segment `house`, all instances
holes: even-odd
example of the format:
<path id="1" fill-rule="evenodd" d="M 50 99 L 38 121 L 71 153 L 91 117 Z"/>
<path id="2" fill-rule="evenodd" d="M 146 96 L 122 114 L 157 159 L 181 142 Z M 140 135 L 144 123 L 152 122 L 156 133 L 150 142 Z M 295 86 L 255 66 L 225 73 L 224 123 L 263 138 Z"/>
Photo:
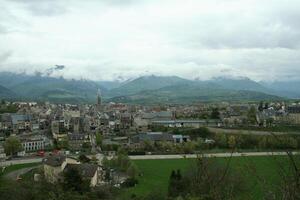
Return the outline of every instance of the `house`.
<path id="1" fill-rule="evenodd" d="M 70 158 L 67 158 L 63 155 L 53 155 L 48 157 L 43 160 L 44 174 L 46 180 L 52 183 L 54 183 L 60 180 L 61 180 L 61 173 L 64 169 L 67 163 L 71 163 L 74 164 L 78 163 L 78 161 L 74 159 Z"/>
<path id="2" fill-rule="evenodd" d="M 149 125 L 151 125 L 153 121 L 166 121 L 173 120 L 174 118 L 174 114 L 172 112 L 168 111 L 162 111 L 158 112 L 144 113 L 142 113 L 140 117 L 142 118 L 140 119 L 146 120 Z"/>
<path id="3" fill-rule="evenodd" d="M 89 137 L 88 135 L 77 133 L 70 133 L 72 134 L 68 134 L 68 143 L 71 150 L 79 150 L 81 149 L 83 144 L 86 142 L 90 142 Z"/>
<path id="4" fill-rule="evenodd" d="M 174 144 L 175 143 L 182 143 L 190 141 L 190 137 L 189 136 L 181 135 L 173 135 Z"/>
<path id="5" fill-rule="evenodd" d="M 54 120 L 53 122 L 52 120 L 51 126 L 52 134 L 54 138 L 59 140 L 60 139 L 66 137 L 66 132 L 64 124 L 64 120 Z"/>
<path id="6" fill-rule="evenodd" d="M 133 119 L 131 114 L 129 113 L 121 113 L 120 120 L 122 130 L 123 129 L 128 129 L 132 126 L 133 122 Z"/>
<path id="7" fill-rule="evenodd" d="M 134 118 L 133 124 L 135 128 L 138 133 L 145 132 L 149 131 L 148 130 L 148 128 L 149 124 L 147 120 L 141 118 L 141 117 L 138 116 Z"/>
<path id="8" fill-rule="evenodd" d="M 24 115 L 16 114 L 12 114 L 11 116 L 13 132 L 16 133 L 20 133 L 22 131 L 31 130 L 32 126 L 31 128 L 31 124 L 32 116 L 30 115 Z"/>
<path id="9" fill-rule="evenodd" d="M 288 117 L 289 121 L 293 124 L 300 124 L 300 106 L 298 105 L 295 105 L 287 107 Z"/>
<path id="10" fill-rule="evenodd" d="M 52 183 L 55 183 L 63 180 L 63 173 L 72 168 L 78 170 L 79 174 L 81 175 L 83 179 L 90 180 L 90 186 L 93 187 L 99 184 L 103 184 L 104 182 L 104 176 L 105 176 L 104 172 L 100 166 L 93 164 L 81 163 L 75 159 L 67 157 L 63 155 L 53 155 L 48 157 L 43 161 L 44 169 L 44 175 L 46 180 Z"/>
<path id="11" fill-rule="evenodd" d="M 12 119 L 10 114 L 6 113 L 7 114 L 1 114 L 0 117 L 0 130 L 7 131 L 12 130 Z"/>
<path id="12" fill-rule="evenodd" d="M 69 171 L 67 170 L 73 169 L 77 170 L 81 176 L 84 180 L 90 180 L 90 185 L 91 187 L 95 187 L 96 185 L 100 184 L 100 180 L 104 180 L 104 173 L 98 165 L 94 164 L 91 164 L 86 163 L 82 164 L 67 164 L 63 171 L 64 172 Z"/>

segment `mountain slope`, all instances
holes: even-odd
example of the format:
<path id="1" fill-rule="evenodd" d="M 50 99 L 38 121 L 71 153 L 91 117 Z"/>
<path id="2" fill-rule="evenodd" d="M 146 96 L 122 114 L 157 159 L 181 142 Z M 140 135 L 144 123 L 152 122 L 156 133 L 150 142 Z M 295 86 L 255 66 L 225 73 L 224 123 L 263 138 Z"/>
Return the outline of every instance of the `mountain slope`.
<path id="1" fill-rule="evenodd" d="M 199 85 L 191 84 L 182 84 L 184 85 L 169 86 L 155 90 L 142 91 L 136 94 L 130 95 L 121 96 L 110 99 L 117 102 L 140 103 L 152 104 L 161 103 L 182 103 L 203 102 L 214 101 L 212 102 L 225 101 L 230 101 L 234 102 L 239 101 L 249 101 L 272 100 L 280 100 L 284 98 L 253 91 L 237 90 L 230 90 L 224 89 L 219 86 L 212 86 L 208 84 Z"/>
<path id="2" fill-rule="evenodd" d="M 269 89 L 268 89 L 259 83 L 252 80 L 246 77 L 230 78 L 222 77 L 218 77 L 210 80 L 208 82 L 217 84 L 224 88 L 224 89 L 235 90 L 244 90 L 261 92 L 268 93 L 273 94 L 271 93 L 275 93 Z"/>
<path id="3" fill-rule="evenodd" d="M 65 97 L 66 102 L 69 102 L 70 99 L 82 99 L 87 101 L 91 101 L 95 99 L 97 90 L 101 87 L 96 83 L 91 81 L 81 80 L 67 80 L 63 78 L 56 78 L 36 76 L 29 79 L 22 83 L 13 86 L 11 89 L 24 97 L 36 99 L 47 100 L 49 96 L 49 99 L 55 100 L 55 96 L 59 97 L 58 99 L 63 102 Z M 102 88 L 103 92 L 106 89 Z"/>
<path id="4" fill-rule="evenodd" d="M 3 96 L 16 96 L 15 93 L 23 100 L 34 100 L 49 101 L 59 103 L 91 103 L 95 102 L 97 91 L 100 87 L 103 98 L 118 102 L 147 103 L 186 103 L 198 101 L 224 101 L 253 100 L 280 99 L 279 97 L 267 94 L 274 94 L 273 90 L 263 84 L 251 80 L 247 78 L 217 78 L 207 81 L 194 81 L 185 79 L 175 76 L 145 76 L 123 82 L 117 81 L 97 81 L 99 82 L 84 80 L 67 80 L 63 78 L 56 78 L 38 75 L 33 76 L 22 74 L 4 73 L 0 73 L 0 83 L 5 84 L 6 90 L 2 89 Z M 281 96 L 281 93 L 275 93 Z"/>
<path id="5" fill-rule="evenodd" d="M 16 96 L 16 94 L 7 88 L 0 85 L 0 98 L 6 98 L 4 99 L 9 98 L 7 99 L 15 98 Z"/>
<path id="6" fill-rule="evenodd" d="M 296 81 L 283 81 L 267 82 L 261 82 L 262 86 L 263 85 L 267 88 L 272 89 L 270 90 L 276 91 L 276 94 L 279 95 L 286 96 L 290 98 L 300 98 L 300 81 L 294 80 Z"/>
<path id="7" fill-rule="evenodd" d="M 176 76 L 157 76 L 151 75 L 153 76 L 146 76 L 140 77 L 131 81 L 127 82 L 119 87 L 111 90 L 108 95 L 112 97 L 115 96 L 126 95 L 135 94 L 142 91 L 150 90 L 154 90 L 168 86 L 170 86 L 189 83 L 193 82 Z"/>

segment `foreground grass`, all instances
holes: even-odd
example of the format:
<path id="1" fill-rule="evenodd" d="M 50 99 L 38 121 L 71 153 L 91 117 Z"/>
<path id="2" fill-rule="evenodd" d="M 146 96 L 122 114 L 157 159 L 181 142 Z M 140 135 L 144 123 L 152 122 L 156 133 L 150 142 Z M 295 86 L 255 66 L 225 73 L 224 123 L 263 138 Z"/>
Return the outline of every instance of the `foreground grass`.
<path id="1" fill-rule="evenodd" d="M 236 170 L 244 181 L 244 191 L 240 194 L 238 194 L 238 199 L 261 199 L 265 191 L 269 189 L 275 189 L 280 182 L 279 169 L 282 165 L 286 171 L 290 171 L 288 163 L 288 158 L 285 156 L 265 156 L 261 157 L 233 157 L 230 165 L 232 170 Z M 139 179 L 139 183 L 136 187 L 125 190 L 122 194 L 122 199 L 130 199 L 131 195 L 141 196 L 146 195 L 152 192 L 160 192 L 167 195 L 168 182 L 172 170 L 181 169 L 183 172 L 188 169 L 194 160 L 195 159 L 175 159 L 173 160 L 139 160 L 133 161 L 136 163 L 143 175 Z M 215 158 L 216 161 L 224 164 L 228 162 L 228 158 Z M 264 183 L 259 180 L 260 179 L 266 180 Z"/>
<path id="2" fill-rule="evenodd" d="M 5 167 L 4 171 L 1 166 L 0 171 L 1 169 L 0 173 L 0 176 L 2 176 L 9 173 L 20 169 L 32 167 L 40 165 L 40 163 L 28 163 L 24 164 L 18 164 Z"/>

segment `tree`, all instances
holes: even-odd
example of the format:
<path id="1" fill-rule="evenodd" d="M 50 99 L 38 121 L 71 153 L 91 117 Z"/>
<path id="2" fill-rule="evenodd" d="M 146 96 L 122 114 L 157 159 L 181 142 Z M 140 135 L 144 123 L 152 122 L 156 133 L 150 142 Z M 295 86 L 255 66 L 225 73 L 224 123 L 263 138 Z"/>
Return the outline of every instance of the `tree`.
<path id="1" fill-rule="evenodd" d="M 213 108 L 212 111 L 211 115 L 211 119 L 220 119 L 220 113 L 218 108 Z"/>
<path id="2" fill-rule="evenodd" d="M 225 148 L 229 147 L 227 145 L 227 138 L 225 134 L 221 133 L 217 134 L 216 134 L 215 138 L 216 144 L 219 148 Z"/>
<path id="3" fill-rule="evenodd" d="M 191 142 L 186 142 L 182 144 L 183 150 L 184 153 L 187 154 L 193 153 L 195 149 L 196 145 L 194 142 L 190 141 Z"/>
<path id="4" fill-rule="evenodd" d="M 136 178 L 138 174 L 138 167 L 132 162 L 131 161 L 129 168 L 128 166 L 127 172 L 126 172 L 129 177 L 133 179 L 137 179 Z"/>
<path id="5" fill-rule="evenodd" d="M 263 101 L 261 101 L 259 105 L 258 110 L 261 112 L 264 110 Z"/>
<path id="6" fill-rule="evenodd" d="M 155 149 L 152 141 L 149 140 L 145 140 L 144 143 L 144 150 L 147 151 L 153 151 Z"/>
<path id="7" fill-rule="evenodd" d="M 101 134 L 100 133 L 96 133 L 96 145 L 98 146 L 102 146 L 103 139 Z"/>
<path id="8" fill-rule="evenodd" d="M 80 174 L 78 170 L 77 169 L 72 167 L 65 171 L 63 175 L 64 176 L 63 183 L 62 183 L 65 190 L 75 191 L 80 192 L 80 193 L 85 192 L 89 190 L 89 185 L 88 181 L 83 180 L 83 179 Z"/>
<path id="9" fill-rule="evenodd" d="M 169 195 L 171 197 L 175 197 L 180 196 L 180 195 L 183 191 L 183 184 L 181 172 L 182 171 L 178 170 L 175 173 L 175 170 L 172 170 L 169 180 L 168 196 Z"/>
<path id="10" fill-rule="evenodd" d="M 248 122 L 251 124 L 256 124 L 257 123 L 256 114 L 256 110 L 254 106 L 251 106 L 250 110 L 249 110 L 247 115 L 248 119 Z"/>
<path id="11" fill-rule="evenodd" d="M 4 149 L 6 154 L 9 155 L 13 156 L 14 155 L 23 149 L 20 141 L 17 137 L 11 136 L 9 137 L 5 140 L 4 147 Z"/>
<path id="12" fill-rule="evenodd" d="M 236 147 L 236 140 L 235 136 L 229 136 L 228 140 L 228 144 L 229 148 L 233 149 L 234 148 Z"/>
<path id="13" fill-rule="evenodd" d="M 269 107 L 269 105 L 266 101 L 264 108 L 264 109 L 268 109 Z"/>
<path id="14" fill-rule="evenodd" d="M 234 199 L 235 195 L 241 192 L 243 185 L 242 179 L 235 171 L 230 169 L 230 161 L 225 165 L 218 162 L 212 158 L 199 157 L 191 166 L 189 170 L 188 169 L 182 177 L 180 171 L 175 172 L 173 169 L 170 178 L 168 192 L 169 197 L 175 198 L 178 197 L 184 197 L 181 199 L 204 199 L 208 200 L 210 199 L 217 200 L 230 199 Z"/>

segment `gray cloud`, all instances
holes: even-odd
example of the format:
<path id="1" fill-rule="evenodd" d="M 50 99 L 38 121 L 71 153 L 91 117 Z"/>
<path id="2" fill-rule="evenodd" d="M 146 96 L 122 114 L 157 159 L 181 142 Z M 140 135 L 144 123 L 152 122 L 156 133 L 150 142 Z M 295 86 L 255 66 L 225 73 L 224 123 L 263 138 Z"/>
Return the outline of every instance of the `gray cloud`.
<path id="1" fill-rule="evenodd" d="M 202 1 L 194 0 L 180 1 L 182 0 L 150 1 L 120 0 L 88 1 L 50 0 L 41 1 L 37 0 L 6 0 L 0 2 L 0 33 L 5 33 L 0 39 L 0 55 L 10 50 L 14 52 L 0 67 L 0 71 L 6 70 L 13 71 L 27 71 L 27 73 L 48 72 L 52 76 L 64 76 L 68 78 L 88 78 L 96 80 L 124 79 L 146 74 L 177 75 L 189 78 L 196 78 L 205 79 L 221 75 L 246 76 L 258 80 L 264 80 L 283 79 L 289 77 L 300 76 L 300 2 L 296 0 L 290 0 L 286 2 L 279 0 L 270 1 L 266 0 L 206 0 Z M 68 66 L 61 69 L 48 68 L 57 64 Z"/>
<path id="2" fill-rule="evenodd" d="M 8 58 L 12 56 L 12 52 L 10 51 L 6 51 L 8 52 L 0 53 L 0 64 L 8 60 Z"/>
<path id="3" fill-rule="evenodd" d="M 15 2 L 20 4 L 25 7 L 25 9 L 29 10 L 33 15 L 42 16 L 53 16 L 60 15 L 66 13 L 67 9 L 65 6 L 65 3 L 67 2 L 56 0 L 42 0 L 44 1 L 38 0 L 25 0 L 27 1 L 21 0 L 12 0 Z"/>

